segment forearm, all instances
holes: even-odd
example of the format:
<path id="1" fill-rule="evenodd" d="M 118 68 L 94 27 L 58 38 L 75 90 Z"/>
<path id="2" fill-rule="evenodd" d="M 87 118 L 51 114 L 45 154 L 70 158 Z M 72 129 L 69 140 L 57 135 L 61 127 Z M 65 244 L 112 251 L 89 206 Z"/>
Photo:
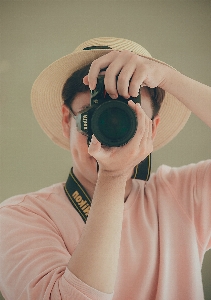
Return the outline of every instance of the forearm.
<path id="1" fill-rule="evenodd" d="M 113 293 L 117 270 L 120 244 L 123 214 L 124 204 L 124 197 L 126 181 L 126 177 L 113 177 L 113 178 L 102 173 L 99 176 L 95 191 L 93 198 L 92 204 L 87 222 L 78 245 L 73 254 L 69 262 L 68 267 L 72 273 L 85 283 L 100 291 L 107 293 Z"/>
<path id="2" fill-rule="evenodd" d="M 134 167 L 151 153 L 153 148 L 152 129 L 152 122 L 143 110 L 139 104 L 135 104 L 132 101 L 128 103 L 135 112 L 137 116 L 138 122 L 137 130 L 134 137 L 127 144 L 122 147 L 103 147 L 97 139 L 93 136 L 88 149 L 89 154 L 95 158 L 99 166 L 98 178 L 93 197 L 92 204 L 87 222 L 79 242 L 69 262 L 68 267 L 73 274 L 88 285 L 100 291 L 108 294 L 113 292 L 115 284 L 117 272 L 122 227 L 124 204 L 124 200 L 125 196 L 129 195 L 131 188 L 131 178 Z"/>
<path id="3" fill-rule="evenodd" d="M 211 87 L 207 86 L 192 79 L 184 75 L 173 69 L 168 68 L 168 75 L 165 81 L 159 86 L 173 95 L 179 100 L 196 115 L 211 128 Z"/>

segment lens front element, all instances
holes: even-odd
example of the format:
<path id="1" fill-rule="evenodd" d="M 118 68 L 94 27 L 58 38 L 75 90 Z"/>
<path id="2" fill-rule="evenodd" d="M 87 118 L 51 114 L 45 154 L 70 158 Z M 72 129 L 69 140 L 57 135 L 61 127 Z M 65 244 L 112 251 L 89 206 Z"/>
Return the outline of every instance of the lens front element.
<path id="1" fill-rule="evenodd" d="M 105 102 L 96 109 L 92 117 L 91 125 L 93 133 L 100 142 L 104 145 L 111 147 L 116 147 L 121 146 L 127 143 L 135 134 L 137 127 L 137 119 L 135 113 L 126 103 L 116 100 L 112 100 Z"/>

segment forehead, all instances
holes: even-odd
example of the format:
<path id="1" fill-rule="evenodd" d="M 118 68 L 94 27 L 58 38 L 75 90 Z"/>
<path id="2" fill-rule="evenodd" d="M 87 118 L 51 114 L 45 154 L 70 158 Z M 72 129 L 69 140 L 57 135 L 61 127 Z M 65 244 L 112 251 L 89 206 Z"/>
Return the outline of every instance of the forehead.
<path id="1" fill-rule="evenodd" d="M 86 107 L 89 106 L 90 102 L 90 97 L 91 95 L 89 91 L 81 93 L 79 93 L 76 95 L 72 103 L 71 107 L 73 112 L 76 114 L 82 110 Z"/>
<path id="2" fill-rule="evenodd" d="M 72 111 L 73 111 L 75 115 L 87 107 L 90 103 L 90 97 L 91 95 L 89 91 L 81 93 L 78 93 L 72 103 Z M 153 113 L 152 111 L 151 100 L 148 92 L 146 88 L 142 88 L 141 91 L 141 105 L 147 116 L 151 118 Z"/>

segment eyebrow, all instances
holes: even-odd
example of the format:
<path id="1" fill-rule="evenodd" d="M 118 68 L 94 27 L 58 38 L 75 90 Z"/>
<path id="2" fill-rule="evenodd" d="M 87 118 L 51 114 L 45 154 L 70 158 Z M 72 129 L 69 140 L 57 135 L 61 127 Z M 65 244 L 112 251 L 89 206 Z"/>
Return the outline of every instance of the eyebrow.
<path id="1" fill-rule="evenodd" d="M 79 112 L 81 112 L 85 109 L 86 109 L 90 107 L 90 104 L 85 104 L 87 105 L 83 105 L 80 109 Z"/>
<path id="2" fill-rule="evenodd" d="M 86 109 L 90 107 L 90 104 L 85 104 L 87 105 L 82 105 L 84 106 L 80 107 L 79 111 L 75 113 L 72 109 L 73 108 L 69 108 L 69 110 L 72 116 L 75 117 L 76 117 L 76 115 L 80 113 Z"/>

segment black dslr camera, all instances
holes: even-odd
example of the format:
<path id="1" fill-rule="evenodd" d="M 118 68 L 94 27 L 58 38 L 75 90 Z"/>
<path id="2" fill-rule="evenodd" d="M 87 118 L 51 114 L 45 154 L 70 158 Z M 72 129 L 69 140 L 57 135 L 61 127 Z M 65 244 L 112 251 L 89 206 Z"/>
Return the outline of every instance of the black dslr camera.
<path id="1" fill-rule="evenodd" d="M 104 85 L 104 76 L 100 75 L 97 82 L 96 89 L 91 92 L 90 107 L 89 107 L 76 116 L 76 122 L 78 131 L 82 133 L 87 136 L 89 145 L 93 133 L 100 142 L 101 144 L 109 147 L 118 147 L 123 145 L 127 143 L 135 135 L 137 128 L 137 120 L 135 112 L 132 110 L 128 104 L 128 100 L 120 96 L 114 100 L 106 93 Z M 137 97 L 129 97 L 136 103 L 141 103 L 141 97 L 140 95 Z"/>

